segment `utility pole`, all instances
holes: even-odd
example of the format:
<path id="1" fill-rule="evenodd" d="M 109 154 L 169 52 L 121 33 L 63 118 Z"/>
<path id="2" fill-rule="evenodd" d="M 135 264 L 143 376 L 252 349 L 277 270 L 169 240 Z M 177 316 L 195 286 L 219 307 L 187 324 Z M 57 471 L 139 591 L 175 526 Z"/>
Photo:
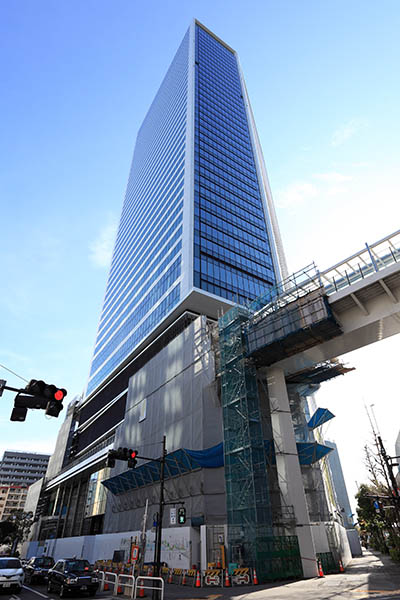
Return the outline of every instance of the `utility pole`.
<path id="1" fill-rule="evenodd" d="M 150 500 L 146 499 L 145 511 L 144 512 L 142 523 L 142 531 L 140 541 L 140 552 L 139 569 L 139 573 L 141 573 L 142 572 L 144 563 L 146 546 L 146 527 L 147 523 L 148 507 L 149 501 Z"/>
<path id="2" fill-rule="evenodd" d="M 165 469 L 166 447 L 166 437 L 164 434 L 163 439 L 163 446 L 161 459 L 160 474 L 160 487 L 159 506 L 157 523 L 156 534 L 155 557 L 154 555 L 155 569 L 155 576 L 159 576 L 160 572 L 161 552 L 162 530 L 162 526 L 164 507 L 164 491 Z"/>
<path id="3" fill-rule="evenodd" d="M 160 461 L 161 464 L 160 469 L 160 486 L 159 507 L 157 519 L 156 538 L 154 559 L 155 565 L 155 577 L 159 577 L 160 575 L 161 552 L 162 532 L 162 526 L 164 506 L 164 486 L 165 474 L 166 446 L 166 437 L 164 434 L 163 439 L 163 444 L 162 455 Z M 153 592 L 153 600 L 157 600 L 159 596 L 159 590 L 155 589 Z"/>
<path id="4" fill-rule="evenodd" d="M 393 472 L 393 465 L 391 461 L 391 457 L 387 455 L 386 451 L 384 446 L 380 434 L 376 437 L 378 441 L 380 454 L 384 462 L 391 484 L 392 490 L 393 501 L 397 518 L 399 521 L 400 497 L 399 491 L 398 489 L 396 479 Z"/>

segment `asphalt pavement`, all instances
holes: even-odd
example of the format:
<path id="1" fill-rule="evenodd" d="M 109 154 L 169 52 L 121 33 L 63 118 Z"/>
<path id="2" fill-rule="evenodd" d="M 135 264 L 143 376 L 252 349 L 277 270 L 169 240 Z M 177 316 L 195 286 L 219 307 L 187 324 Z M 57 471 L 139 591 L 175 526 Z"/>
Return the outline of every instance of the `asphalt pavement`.
<path id="1" fill-rule="evenodd" d="M 345 573 L 306 580 L 283 582 L 254 586 L 242 586 L 226 588 L 215 587 L 197 588 L 166 584 L 165 589 L 164 600 L 364 600 L 368 599 L 379 600 L 400 600 L 400 564 L 392 562 L 388 557 L 376 552 L 365 551 L 362 557 L 353 559 L 346 569 Z M 3 591 L 0 596 L 0 600 L 58 600 L 58 595 L 48 594 L 46 586 L 40 585 L 30 585 L 24 587 L 22 592 L 18 595 Z M 116 600 L 107 592 L 97 594 L 98 600 Z M 146 589 L 146 597 L 151 600 L 151 592 Z"/>

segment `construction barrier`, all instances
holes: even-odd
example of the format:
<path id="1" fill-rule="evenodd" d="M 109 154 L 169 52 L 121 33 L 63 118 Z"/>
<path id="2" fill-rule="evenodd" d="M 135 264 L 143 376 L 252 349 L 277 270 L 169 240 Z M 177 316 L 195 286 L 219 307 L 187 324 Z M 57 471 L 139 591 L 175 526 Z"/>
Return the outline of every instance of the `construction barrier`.
<path id="1" fill-rule="evenodd" d="M 181 584 L 181 583 L 183 576 L 183 572 L 184 570 L 180 568 L 176 568 L 172 569 L 172 583 L 175 584 Z"/>
<path id="2" fill-rule="evenodd" d="M 208 569 L 203 571 L 203 585 L 206 587 L 214 587 L 216 586 L 223 587 L 223 573 L 221 569 Z"/>
<path id="3" fill-rule="evenodd" d="M 250 569 L 248 568 L 237 568 L 232 571 L 232 575 L 231 580 L 233 585 L 250 585 L 251 583 Z"/>
<path id="4" fill-rule="evenodd" d="M 160 577 L 138 576 L 135 583 L 134 592 L 133 598 L 135 599 L 139 597 L 143 597 L 143 593 L 141 594 L 140 590 L 148 589 L 153 591 L 154 590 L 158 590 L 161 592 L 161 596 L 160 600 L 163 600 L 164 596 L 164 580 Z M 159 583 L 159 586 L 155 585 L 155 583 Z"/>
<path id="5" fill-rule="evenodd" d="M 189 569 L 185 571 L 185 572 L 181 582 L 181 585 L 185 585 L 193 587 L 195 586 L 197 571 L 196 569 Z"/>
<path id="6" fill-rule="evenodd" d="M 161 567 L 161 571 L 160 574 L 165 583 L 167 583 L 169 577 L 170 569 L 167 567 Z"/>

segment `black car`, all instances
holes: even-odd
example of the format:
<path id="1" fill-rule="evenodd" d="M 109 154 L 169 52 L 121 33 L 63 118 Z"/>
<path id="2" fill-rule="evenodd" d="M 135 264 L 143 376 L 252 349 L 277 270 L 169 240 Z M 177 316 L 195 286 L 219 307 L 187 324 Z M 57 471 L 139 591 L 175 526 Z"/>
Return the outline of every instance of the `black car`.
<path id="1" fill-rule="evenodd" d="M 52 557 L 43 556 L 41 557 L 32 557 L 27 563 L 24 567 L 25 575 L 25 582 L 30 583 L 41 582 L 47 579 L 48 571 L 54 566 L 55 562 Z"/>
<path id="2" fill-rule="evenodd" d="M 68 592 L 86 592 L 91 596 L 95 595 L 99 585 L 99 581 L 96 573 L 88 561 L 83 559 L 70 558 L 58 560 L 54 567 L 48 571 L 48 582 L 47 591 L 50 593 L 57 590 L 61 598 L 65 597 Z"/>

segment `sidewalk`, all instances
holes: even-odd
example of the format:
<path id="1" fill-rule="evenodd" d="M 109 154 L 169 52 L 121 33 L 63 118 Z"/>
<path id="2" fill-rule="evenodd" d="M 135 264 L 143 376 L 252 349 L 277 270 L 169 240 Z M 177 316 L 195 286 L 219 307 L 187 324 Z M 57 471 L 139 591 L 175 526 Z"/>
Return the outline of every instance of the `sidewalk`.
<path id="1" fill-rule="evenodd" d="M 400 564 L 395 563 L 388 557 L 377 552 L 365 550 L 363 556 L 352 560 L 346 569 L 345 573 L 332 575 L 321 578 L 286 582 L 282 581 L 254 586 L 240 586 L 227 588 L 211 587 L 196 588 L 169 584 L 165 586 L 164 600 L 367 600 L 400 600 Z M 146 599 L 151 600 L 151 591 L 146 589 Z M 99 594 L 101 600 L 105 600 L 111 596 L 104 594 Z"/>

